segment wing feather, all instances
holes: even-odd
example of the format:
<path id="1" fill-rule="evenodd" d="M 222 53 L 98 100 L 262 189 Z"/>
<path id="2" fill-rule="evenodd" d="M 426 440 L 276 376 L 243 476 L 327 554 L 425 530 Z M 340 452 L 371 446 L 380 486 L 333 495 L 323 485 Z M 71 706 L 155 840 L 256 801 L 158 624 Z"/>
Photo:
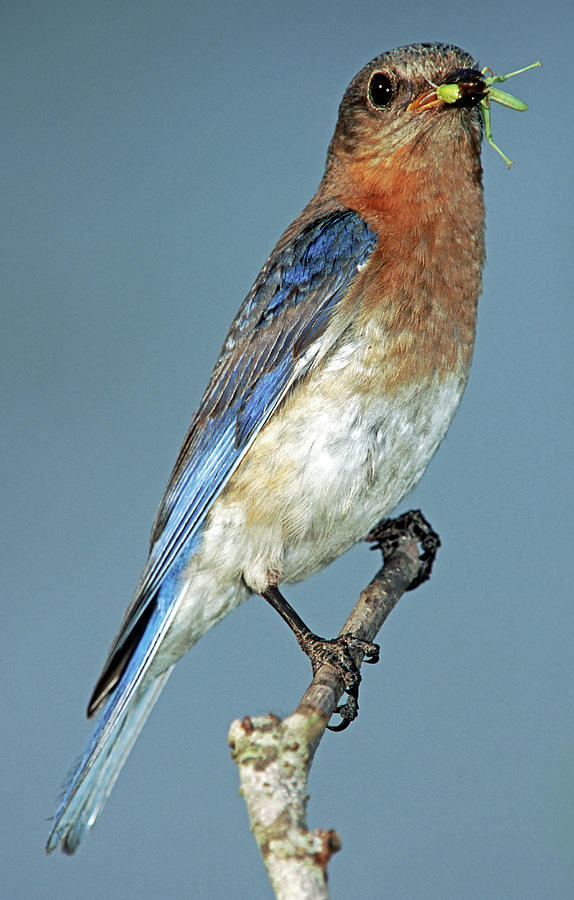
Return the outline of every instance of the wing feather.
<path id="1" fill-rule="evenodd" d="M 307 370 L 322 347 L 321 338 L 340 299 L 345 295 L 353 278 L 369 257 L 378 239 L 357 213 L 344 208 L 312 222 L 273 251 L 233 322 L 202 401 L 185 440 L 153 526 L 150 555 L 119 632 L 112 644 L 89 709 L 94 711 L 121 676 L 142 632 L 137 623 L 150 617 L 150 604 L 170 602 L 170 592 L 158 591 L 168 573 L 185 559 L 210 507 L 236 469 L 249 446 L 288 391 Z"/>

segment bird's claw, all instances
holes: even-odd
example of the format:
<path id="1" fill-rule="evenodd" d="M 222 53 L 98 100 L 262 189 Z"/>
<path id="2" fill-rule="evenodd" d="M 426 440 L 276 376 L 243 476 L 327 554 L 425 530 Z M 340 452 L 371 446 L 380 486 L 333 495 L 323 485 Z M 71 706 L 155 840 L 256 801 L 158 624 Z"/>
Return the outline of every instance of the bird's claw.
<path id="1" fill-rule="evenodd" d="M 378 662 L 380 654 L 380 648 L 377 644 L 357 638 L 351 634 L 343 634 L 333 639 L 324 639 L 310 632 L 302 636 L 299 640 L 300 645 L 311 661 L 314 675 L 323 664 L 328 664 L 335 668 L 343 681 L 346 689 L 352 687 L 360 682 L 360 672 L 353 654 L 362 653 L 365 662 L 374 663 Z"/>
<path id="2" fill-rule="evenodd" d="M 432 568 L 437 551 L 441 543 L 438 535 L 419 510 L 411 510 L 396 518 L 383 520 L 367 535 L 367 540 L 374 543 L 373 549 L 380 549 L 385 559 L 393 553 L 403 543 L 407 540 L 416 540 L 421 549 L 419 556 L 420 567 L 418 573 L 406 590 L 412 590 L 430 578 Z"/>
<path id="3" fill-rule="evenodd" d="M 340 732 L 346 729 L 350 724 L 358 715 L 358 684 L 355 691 L 355 688 L 347 692 L 348 699 L 344 704 L 337 706 L 334 712 L 341 716 L 341 721 L 336 725 L 328 725 L 326 729 L 336 732 Z"/>
<path id="4" fill-rule="evenodd" d="M 314 675 L 322 665 L 327 664 L 335 668 L 343 683 L 348 699 L 344 704 L 337 707 L 335 711 L 341 715 L 342 721 L 336 726 L 326 726 L 333 731 L 342 731 L 358 716 L 358 695 L 361 676 L 355 657 L 358 653 L 362 653 L 364 662 L 374 664 L 380 660 L 380 645 L 356 637 L 351 634 L 343 634 L 333 639 L 324 639 L 310 632 L 301 636 L 298 640 L 303 650 L 310 659 Z"/>

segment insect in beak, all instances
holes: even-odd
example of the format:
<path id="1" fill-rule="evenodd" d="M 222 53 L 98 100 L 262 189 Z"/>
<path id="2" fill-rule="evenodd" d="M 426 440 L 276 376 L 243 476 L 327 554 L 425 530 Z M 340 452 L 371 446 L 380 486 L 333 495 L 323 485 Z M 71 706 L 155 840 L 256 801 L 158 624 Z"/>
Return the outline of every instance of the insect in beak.
<path id="1" fill-rule="evenodd" d="M 527 104 L 510 94 L 493 86 L 542 64 L 538 61 L 530 65 L 505 75 L 494 75 L 487 66 L 480 72 L 471 69 L 458 71 L 456 80 L 445 84 L 433 85 L 413 100 L 407 108 L 410 112 L 420 113 L 430 109 L 446 105 L 469 106 L 479 105 L 483 121 L 486 140 L 502 157 L 509 168 L 514 164 L 494 142 L 490 116 L 490 102 L 496 102 L 515 110 L 524 111 L 528 109 Z"/>

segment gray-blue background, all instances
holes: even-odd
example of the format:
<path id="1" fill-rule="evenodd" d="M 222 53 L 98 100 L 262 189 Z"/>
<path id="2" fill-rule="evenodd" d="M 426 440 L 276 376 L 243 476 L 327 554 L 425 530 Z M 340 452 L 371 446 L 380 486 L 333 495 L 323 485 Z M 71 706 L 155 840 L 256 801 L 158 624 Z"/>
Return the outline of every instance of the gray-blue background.
<path id="1" fill-rule="evenodd" d="M 561 898 L 573 896 L 574 721 L 572 564 L 571 271 L 572 67 L 570 2 L 490 2 L 238 2 L 4 1 L 0 14 L 3 100 L 2 277 L 3 460 L 2 723 L 1 878 L 9 898 L 253 898 L 270 893 L 248 826 L 226 740 L 229 722 L 246 714 L 290 712 L 309 679 L 309 667 L 281 620 L 256 597 L 212 632 L 182 661 L 141 736 L 99 823 L 74 859 L 43 857 L 43 845 L 60 783 L 90 731 L 82 712 L 145 558 L 149 528 L 181 441 L 233 315 L 277 237 L 316 189 L 343 89 L 360 66 L 382 50 L 418 39 L 457 42 L 499 73 L 542 58 L 545 66 L 507 86 L 531 105 L 525 114 L 494 108 L 495 139 L 517 164 L 510 173 L 492 149 L 484 148 L 488 254 L 473 371 L 458 417 L 419 487 L 402 507 L 421 506 L 440 533 L 443 545 L 431 584 L 403 599 L 384 630 L 382 663 L 366 672 L 359 721 L 342 736 L 327 735 L 312 771 L 309 824 L 339 830 L 344 850 L 330 863 L 332 898 Z M 334 633 L 378 562 L 359 546 L 321 576 L 287 594 L 314 628 Z"/>

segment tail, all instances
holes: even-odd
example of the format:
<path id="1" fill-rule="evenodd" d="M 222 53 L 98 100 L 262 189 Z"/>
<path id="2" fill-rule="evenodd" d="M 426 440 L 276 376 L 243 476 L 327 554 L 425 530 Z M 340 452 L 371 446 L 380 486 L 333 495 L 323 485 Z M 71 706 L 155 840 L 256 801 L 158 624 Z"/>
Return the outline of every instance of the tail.
<path id="1" fill-rule="evenodd" d="M 145 676 L 172 619 L 157 611 L 152 616 L 136 650 L 118 684 L 106 704 L 100 721 L 84 754 L 65 788 L 53 821 L 53 826 L 46 847 L 48 854 L 61 844 L 63 852 L 73 855 L 83 836 L 91 830 L 103 806 L 137 737 L 171 672 L 173 665 L 155 677 Z"/>

